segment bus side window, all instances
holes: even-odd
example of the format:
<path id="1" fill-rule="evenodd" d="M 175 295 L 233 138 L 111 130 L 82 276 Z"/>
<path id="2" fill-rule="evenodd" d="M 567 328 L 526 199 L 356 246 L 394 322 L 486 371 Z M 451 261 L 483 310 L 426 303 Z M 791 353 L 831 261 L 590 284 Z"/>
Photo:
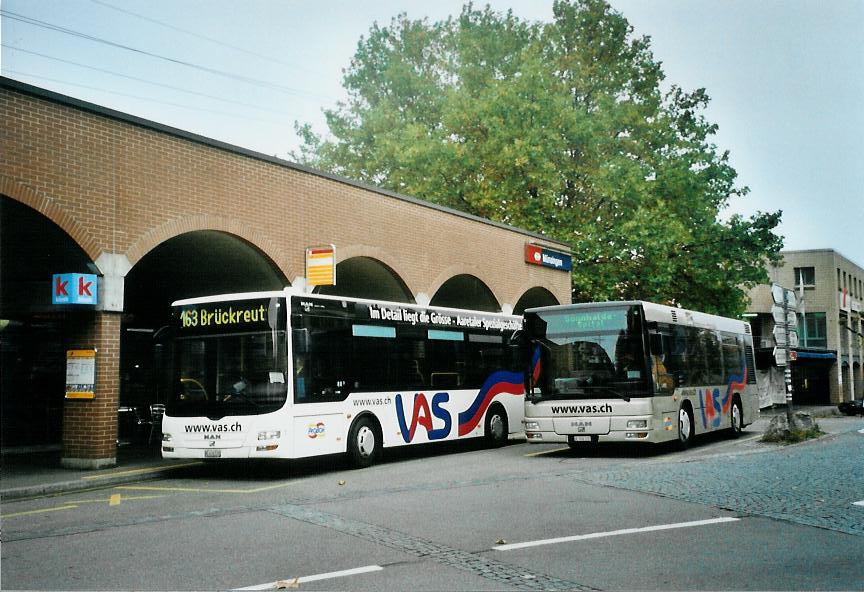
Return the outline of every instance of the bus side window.
<path id="1" fill-rule="evenodd" d="M 651 370 L 656 390 L 665 393 L 671 393 L 675 387 L 674 375 L 667 365 L 667 360 L 670 358 L 669 353 L 672 348 L 672 341 L 670 335 L 661 333 L 651 333 L 650 338 L 651 360 Z"/>

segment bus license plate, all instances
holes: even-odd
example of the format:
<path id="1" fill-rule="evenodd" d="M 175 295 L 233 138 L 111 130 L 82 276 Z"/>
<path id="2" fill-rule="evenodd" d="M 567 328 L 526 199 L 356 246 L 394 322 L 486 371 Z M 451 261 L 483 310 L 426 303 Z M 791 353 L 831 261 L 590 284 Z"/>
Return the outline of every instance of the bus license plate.
<path id="1" fill-rule="evenodd" d="M 221 456 L 221 449 L 206 449 L 205 452 L 205 458 L 220 458 Z"/>
<path id="2" fill-rule="evenodd" d="M 590 436 L 573 436 L 573 438 L 572 438 L 574 442 L 592 442 L 592 437 Z"/>

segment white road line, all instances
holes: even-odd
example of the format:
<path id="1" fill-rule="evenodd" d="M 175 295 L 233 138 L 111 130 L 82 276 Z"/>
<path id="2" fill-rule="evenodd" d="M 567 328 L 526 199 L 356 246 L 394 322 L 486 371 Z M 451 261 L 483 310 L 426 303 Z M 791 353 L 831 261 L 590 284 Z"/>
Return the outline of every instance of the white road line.
<path id="1" fill-rule="evenodd" d="M 740 518 L 724 517 L 719 518 L 672 524 L 660 525 L 638 528 L 634 528 L 572 536 L 554 538 L 520 543 L 506 544 L 493 547 L 495 551 L 507 551 L 531 547 L 600 538 L 624 535 L 692 527 L 740 521 Z"/>
<path id="2" fill-rule="evenodd" d="M 856 502 L 854 502 L 853 505 L 860 506 L 864 506 L 864 500 Z"/>
<path id="3" fill-rule="evenodd" d="M 250 591 L 257 590 L 268 590 L 277 589 L 281 587 L 286 588 L 295 587 L 300 584 L 317 581 L 355 575 L 383 570 L 383 567 L 376 565 L 372 565 L 363 567 L 314 575 L 292 578 L 264 584 L 234 589 L 237 590 L 246 590 Z"/>

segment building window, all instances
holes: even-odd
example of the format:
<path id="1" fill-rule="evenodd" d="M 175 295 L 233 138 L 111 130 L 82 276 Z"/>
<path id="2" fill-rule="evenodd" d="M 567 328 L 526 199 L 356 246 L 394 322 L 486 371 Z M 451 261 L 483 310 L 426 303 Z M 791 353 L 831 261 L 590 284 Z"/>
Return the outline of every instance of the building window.
<path id="1" fill-rule="evenodd" d="M 794 276 L 795 287 L 799 288 L 802 287 L 815 287 L 815 267 L 796 267 L 794 270 L 795 278 Z"/>
<path id="2" fill-rule="evenodd" d="M 803 347 L 808 348 L 827 349 L 827 331 L 826 312 L 816 313 L 798 314 L 798 331 L 800 343 Z"/>

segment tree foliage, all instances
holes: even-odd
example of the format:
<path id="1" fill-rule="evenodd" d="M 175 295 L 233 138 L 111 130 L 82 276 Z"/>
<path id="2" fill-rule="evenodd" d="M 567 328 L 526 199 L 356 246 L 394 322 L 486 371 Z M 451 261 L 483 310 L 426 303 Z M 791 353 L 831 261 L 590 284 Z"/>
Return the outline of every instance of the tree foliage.
<path id="1" fill-rule="evenodd" d="M 745 288 L 767 280 L 765 262 L 776 259 L 783 242 L 773 231 L 780 219 L 780 212 L 722 220 L 720 214 L 732 198 L 745 198 L 749 190 L 735 185 L 736 172 L 711 140 L 717 128 L 702 115 L 709 99 L 703 88 L 689 93 L 675 86 L 663 93 L 661 64 L 653 58 L 648 37 L 636 37 L 626 19 L 603 0 L 556 0 L 551 23 L 534 23 L 468 4 L 458 17 L 434 23 L 398 15 L 387 28 L 376 25 L 362 38 L 342 80 L 350 99 L 325 113 L 330 136 L 322 139 L 308 125 L 297 127 L 304 144 L 294 158 L 307 165 L 533 231 L 571 244 L 574 259 L 573 300 L 646 299 L 726 314 L 740 314 L 745 304 Z"/>

